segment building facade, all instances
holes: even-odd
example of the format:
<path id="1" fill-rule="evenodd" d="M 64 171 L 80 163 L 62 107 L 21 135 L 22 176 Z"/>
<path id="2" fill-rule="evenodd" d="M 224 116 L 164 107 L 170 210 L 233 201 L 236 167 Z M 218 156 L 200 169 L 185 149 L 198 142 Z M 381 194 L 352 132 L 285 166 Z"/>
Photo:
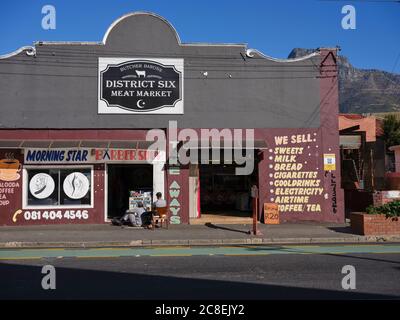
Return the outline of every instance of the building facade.
<path id="1" fill-rule="evenodd" d="M 344 222 L 343 194 L 341 190 L 338 121 L 338 95 L 336 49 L 320 48 L 310 55 L 299 59 L 273 59 L 242 44 L 182 44 L 176 31 L 168 21 L 152 13 L 137 12 L 123 16 L 112 24 L 106 32 L 102 42 L 40 42 L 0 58 L 0 225 L 52 224 L 61 223 L 105 223 L 125 210 L 132 191 L 163 193 L 169 205 L 171 224 L 187 224 L 209 213 L 250 216 L 249 188 L 256 183 L 258 189 L 260 220 L 264 203 L 278 203 L 281 221 L 307 220 L 337 222 Z M 187 146 L 201 161 L 175 159 Z M 237 159 L 253 162 L 254 169 L 244 175 L 236 172 L 248 164 Z"/>
<path id="2" fill-rule="evenodd" d="M 386 158 L 386 148 L 383 134 L 382 121 L 373 116 L 365 116 L 357 114 L 339 114 L 339 121 L 340 144 L 341 154 L 341 165 L 342 187 L 344 191 L 346 217 L 350 218 L 350 212 L 364 212 L 368 206 L 373 205 L 373 192 L 378 191 L 385 190 L 386 186 L 385 179 L 387 163 Z"/>

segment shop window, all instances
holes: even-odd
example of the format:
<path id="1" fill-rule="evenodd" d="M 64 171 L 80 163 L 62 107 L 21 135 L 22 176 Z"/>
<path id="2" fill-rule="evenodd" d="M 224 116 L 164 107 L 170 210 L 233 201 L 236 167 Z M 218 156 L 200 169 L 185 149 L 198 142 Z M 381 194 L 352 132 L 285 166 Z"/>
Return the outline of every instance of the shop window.
<path id="1" fill-rule="evenodd" d="M 58 197 L 59 191 L 59 169 L 50 169 L 46 170 L 28 170 L 28 199 L 27 204 L 30 206 L 55 206 L 59 205 L 59 201 Z"/>
<path id="2" fill-rule="evenodd" d="M 76 207 L 83 206 L 91 206 L 92 202 L 92 192 L 91 188 L 92 172 L 91 168 L 30 168 L 26 170 L 27 172 L 27 193 L 26 191 L 27 198 L 25 202 L 28 206 L 43 206 L 47 207 L 62 206 L 72 206 Z"/>

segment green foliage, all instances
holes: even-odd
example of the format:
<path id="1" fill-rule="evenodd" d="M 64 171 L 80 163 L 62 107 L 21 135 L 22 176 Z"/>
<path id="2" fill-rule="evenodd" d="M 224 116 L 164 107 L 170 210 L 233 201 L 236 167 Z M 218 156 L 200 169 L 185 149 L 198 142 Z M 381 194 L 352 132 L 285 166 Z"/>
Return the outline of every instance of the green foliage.
<path id="1" fill-rule="evenodd" d="M 366 210 L 368 214 L 385 214 L 387 218 L 388 217 L 399 217 L 400 215 L 400 201 L 395 201 L 388 203 L 378 207 L 370 206 Z"/>
<path id="2" fill-rule="evenodd" d="M 400 120 L 399 120 L 393 115 L 389 115 L 387 116 L 386 116 L 383 122 L 384 139 L 386 144 L 387 149 L 388 148 L 395 145 L 399 145 L 400 143 Z"/>

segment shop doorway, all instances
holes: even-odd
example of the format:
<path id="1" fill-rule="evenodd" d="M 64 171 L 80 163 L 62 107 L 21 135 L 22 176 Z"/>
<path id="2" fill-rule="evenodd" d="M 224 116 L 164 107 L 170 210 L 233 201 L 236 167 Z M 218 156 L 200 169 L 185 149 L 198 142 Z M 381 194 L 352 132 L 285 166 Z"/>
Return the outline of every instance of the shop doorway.
<path id="1" fill-rule="evenodd" d="M 258 187 L 258 166 L 256 165 L 251 175 L 235 175 L 236 164 L 208 164 L 199 166 L 200 188 L 200 208 L 202 221 L 208 220 L 220 223 L 250 223 L 252 214 L 252 203 L 250 195 L 251 187 L 255 183 Z"/>
<path id="2" fill-rule="evenodd" d="M 149 164 L 107 164 L 108 182 L 107 211 L 107 218 L 110 219 L 117 216 L 121 216 L 129 207 L 129 201 L 130 191 L 135 191 L 152 192 L 153 186 L 153 166 Z"/>

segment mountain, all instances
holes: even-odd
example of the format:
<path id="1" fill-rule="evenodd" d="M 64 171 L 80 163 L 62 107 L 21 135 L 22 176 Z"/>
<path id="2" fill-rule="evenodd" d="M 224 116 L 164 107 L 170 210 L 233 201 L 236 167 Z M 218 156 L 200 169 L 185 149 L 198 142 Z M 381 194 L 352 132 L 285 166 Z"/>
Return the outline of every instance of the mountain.
<path id="1" fill-rule="evenodd" d="M 400 112 L 400 74 L 397 74 L 375 69 L 360 69 L 353 67 L 346 56 L 338 55 L 338 61 L 339 83 L 339 108 L 341 113 L 360 113 L 393 112 Z M 304 56 L 314 51 L 313 49 L 294 48 L 287 58 L 296 58 Z"/>

